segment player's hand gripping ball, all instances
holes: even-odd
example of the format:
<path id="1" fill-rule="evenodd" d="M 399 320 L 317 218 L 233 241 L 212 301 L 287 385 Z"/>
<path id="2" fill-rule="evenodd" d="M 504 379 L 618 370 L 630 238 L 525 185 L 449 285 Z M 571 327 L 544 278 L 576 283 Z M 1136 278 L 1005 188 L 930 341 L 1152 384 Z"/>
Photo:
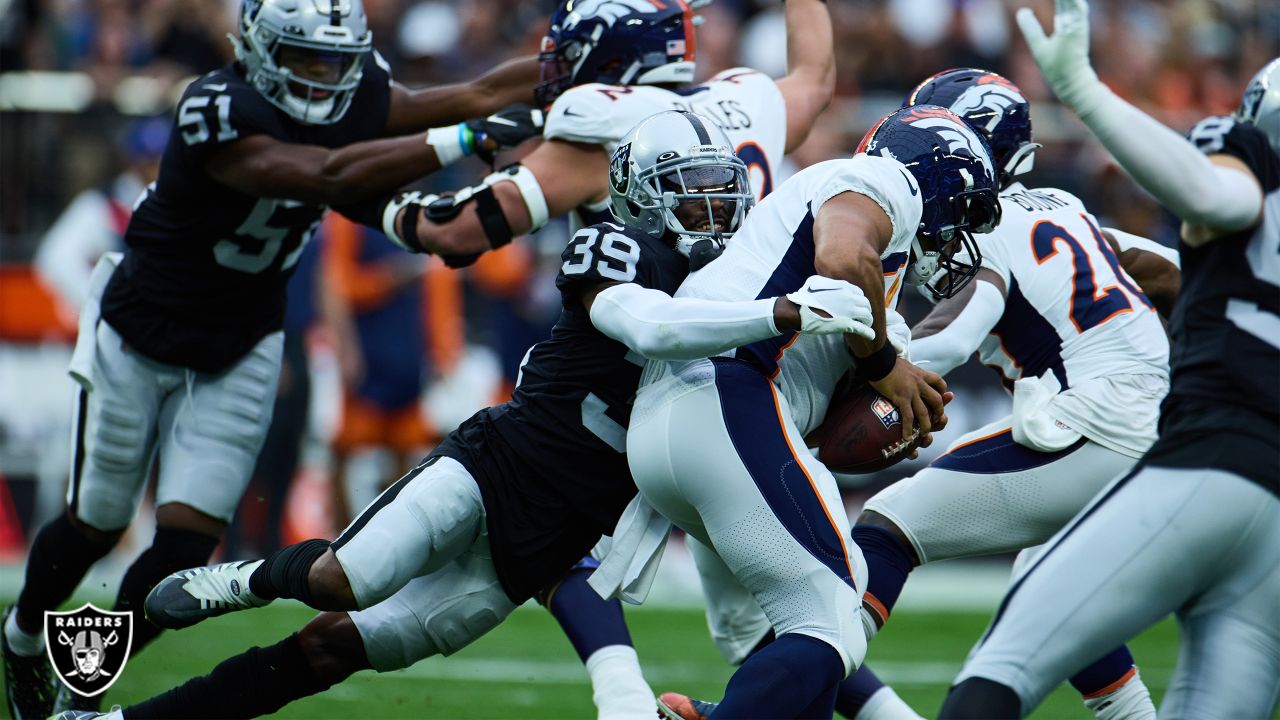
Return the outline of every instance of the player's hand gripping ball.
<path id="1" fill-rule="evenodd" d="M 915 450 L 921 446 L 921 434 L 918 426 L 909 441 L 904 440 L 900 411 L 891 402 L 865 382 L 850 382 L 847 375 L 837 387 L 823 422 L 810 436 L 810 444 L 817 443 L 819 460 L 834 472 L 857 474 L 871 473 L 887 468 L 902 460 L 913 456 Z"/>

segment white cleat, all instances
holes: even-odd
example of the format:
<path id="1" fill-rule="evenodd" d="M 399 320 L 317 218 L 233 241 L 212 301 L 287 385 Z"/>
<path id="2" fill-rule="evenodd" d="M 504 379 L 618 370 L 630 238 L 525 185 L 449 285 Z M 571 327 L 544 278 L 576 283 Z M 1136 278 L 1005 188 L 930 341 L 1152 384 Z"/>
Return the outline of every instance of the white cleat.
<path id="1" fill-rule="evenodd" d="M 185 570 L 166 577 L 147 596 L 144 607 L 147 619 L 159 627 L 170 629 L 183 629 L 207 619 L 240 610 L 264 606 L 270 602 L 254 595 L 249 589 L 249 576 L 262 564 L 263 560 L 227 563 Z"/>

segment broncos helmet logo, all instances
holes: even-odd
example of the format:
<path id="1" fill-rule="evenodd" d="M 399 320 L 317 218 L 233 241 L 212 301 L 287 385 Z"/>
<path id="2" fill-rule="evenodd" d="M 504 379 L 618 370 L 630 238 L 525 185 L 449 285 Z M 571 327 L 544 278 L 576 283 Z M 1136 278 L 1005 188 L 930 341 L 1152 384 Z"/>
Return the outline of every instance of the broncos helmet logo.
<path id="1" fill-rule="evenodd" d="M 992 82 L 976 84 L 966 89 L 950 106 L 951 111 L 962 117 L 974 119 L 975 111 L 985 110 L 989 111 L 984 128 L 989 132 L 993 132 L 1009 108 L 1026 103 L 1025 98 L 1015 89 L 1006 83 Z"/>
<path id="2" fill-rule="evenodd" d="M 632 14 L 645 14 L 658 13 L 659 7 L 649 0 L 585 0 L 581 2 L 575 2 L 569 7 L 570 15 L 566 25 L 572 26 L 584 19 L 601 19 L 611 27 L 620 19 Z"/>
<path id="3" fill-rule="evenodd" d="M 953 154 L 961 150 L 965 151 L 971 156 L 982 160 L 989 173 L 994 166 L 984 144 L 973 131 L 963 121 L 959 121 L 948 111 L 939 112 L 923 109 L 912 111 L 903 117 L 904 121 L 917 126 L 933 130 L 947 145 L 948 152 Z"/>

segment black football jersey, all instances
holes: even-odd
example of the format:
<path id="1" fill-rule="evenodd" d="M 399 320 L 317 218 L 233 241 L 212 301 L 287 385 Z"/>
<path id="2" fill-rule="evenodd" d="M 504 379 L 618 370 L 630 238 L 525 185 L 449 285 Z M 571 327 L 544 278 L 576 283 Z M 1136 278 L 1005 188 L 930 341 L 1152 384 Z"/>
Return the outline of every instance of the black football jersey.
<path id="1" fill-rule="evenodd" d="M 533 346 L 521 368 L 520 380 L 510 402 L 479 412 L 448 437 L 436 452 L 457 459 L 475 475 L 485 501 L 489 538 L 498 575 L 513 601 L 522 602 L 559 576 L 590 550 L 600 535 L 611 534 L 619 516 L 636 491 L 625 456 L 625 440 L 631 407 L 645 359 L 594 327 L 581 300 L 583 291 L 607 282 L 631 282 L 673 295 L 687 274 L 688 261 L 663 240 L 607 222 L 580 230 L 568 243 L 556 282 L 563 299 L 563 310 L 548 339 Z"/>
<path id="2" fill-rule="evenodd" d="M 1249 477 L 1280 494 L 1280 334 L 1275 329 L 1280 326 L 1280 159 L 1260 130 L 1226 116 L 1204 119 L 1189 135 L 1205 154 L 1227 154 L 1244 162 L 1261 184 L 1264 196 L 1263 219 L 1257 226 L 1226 235 L 1197 247 L 1181 244 L 1182 288 L 1171 318 L 1171 389 L 1162 412 L 1161 437 L 1147 456 L 1154 464 L 1187 467 L 1214 467 Z"/>
<path id="3" fill-rule="evenodd" d="M 205 372 L 220 372 L 236 362 L 266 335 L 282 327 L 286 281 L 326 208 L 322 205 L 250 195 L 218 183 L 203 170 L 210 154 L 227 143 L 263 133 L 284 142 L 334 148 L 381 136 L 386 128 L 390 101 L 390 78 L 383 62 L 371 52 L 350 109 L 337 124 L 304 126 L 279 110 L 249 84 L 240 68 L 233 64 L 202 76 L 187 87 L 179 102 L 171 136 L 163 155 L 158 180 L 144 194 L 127 227 L 125 258 L 111 279 L 102 299 L 102 315 L 133 348 L 152 359 Z"/>

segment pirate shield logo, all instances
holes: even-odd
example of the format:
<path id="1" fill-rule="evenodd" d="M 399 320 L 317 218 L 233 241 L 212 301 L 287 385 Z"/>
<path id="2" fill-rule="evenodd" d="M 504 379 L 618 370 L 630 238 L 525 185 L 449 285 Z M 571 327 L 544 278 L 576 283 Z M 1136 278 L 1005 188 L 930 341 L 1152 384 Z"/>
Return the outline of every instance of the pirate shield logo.
<path id="1" fill-rule="evenodd" d="M 60 680 L 75 693 L 88 697 L 102 694 L 116 681 L 128 660 L 132 636 L 132 613 L 103 611 L 89 603 L 76 610 L 68 612 L 45 612 L 45 634 L 47 651 L 51 662 Z"/>
<path id="2" fill-rule="evenodd" d="M 617 193 L 625 195 L 629 181 L 629 163 L 631 143 L 627 143 L 616 149 L 611 159 L 610 168 L 610 182 Z"/>

